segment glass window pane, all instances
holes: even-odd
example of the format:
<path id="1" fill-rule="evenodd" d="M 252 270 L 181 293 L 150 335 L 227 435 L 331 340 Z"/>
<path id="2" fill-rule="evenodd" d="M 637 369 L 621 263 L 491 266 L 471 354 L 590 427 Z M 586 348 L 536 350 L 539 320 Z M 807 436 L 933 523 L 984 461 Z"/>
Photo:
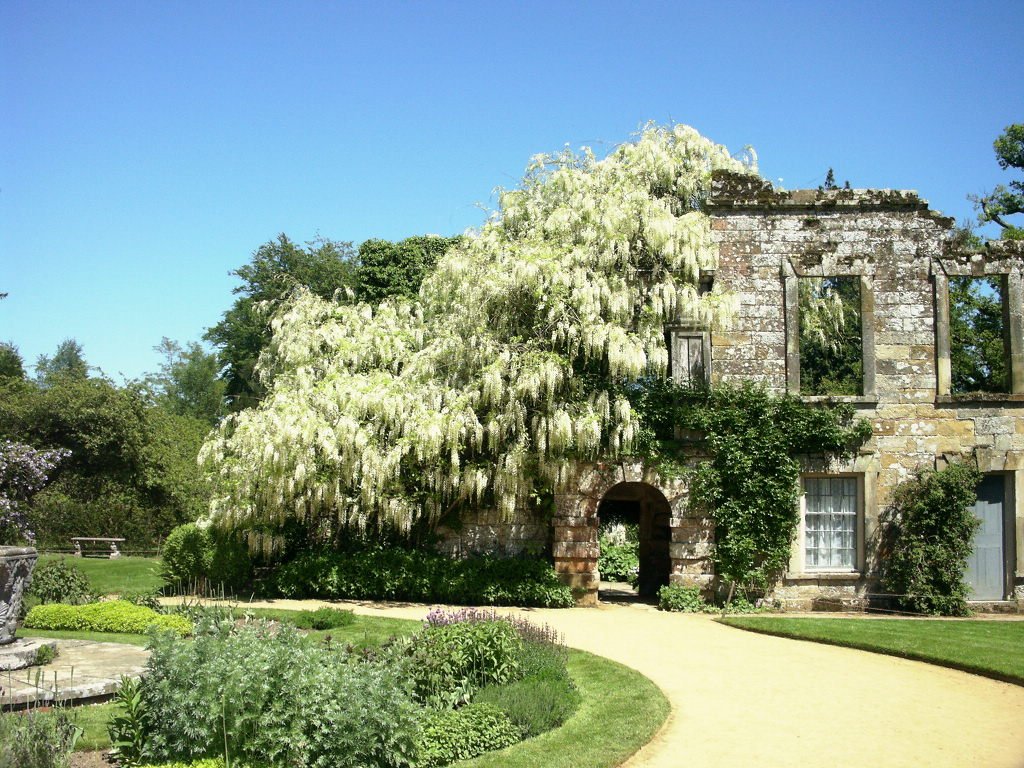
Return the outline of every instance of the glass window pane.
<path id="1" fill-rule="evenodd" d="M 804 535 L 805 542 L 805 568 L 854 569 L 856 560 L 857 490 L 857 479 L 852 477 L 804 478 L 805 506 Z"/>

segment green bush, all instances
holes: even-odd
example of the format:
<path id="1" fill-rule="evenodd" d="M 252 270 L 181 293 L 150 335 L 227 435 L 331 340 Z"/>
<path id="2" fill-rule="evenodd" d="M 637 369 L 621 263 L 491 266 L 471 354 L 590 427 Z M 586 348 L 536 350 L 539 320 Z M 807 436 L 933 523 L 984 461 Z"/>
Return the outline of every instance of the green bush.
<path id="1" fill-rule="evenodd" d="M 978 470 L 963 464 L 952 464 L 942 470 L 923 473 L 900 484 L 894 492 L 891 506 L 885 513 L 885 534 L 882 557 L 882 585 L 903 609 L 921 613 L 960 616 L 969 614 L 967 603 L 969 588 L 964 582 L 968 559 L 972 551 L 974 534 L 979 523 L 973 512 L 977 486 L 983 477 Z"/>
<path id="2" fill-rule="evenodd" d="M 415 764 L 418 732 L 417 709 L 395 667 L 373 662 L 356 663 L 342 650 L 308 642 L 292 627 L 258 622 L 238 628 L 224 625 L 189 642 L 166 635 L 155 637 L 140 688 L 146 743 L 135 748 L 148 750 L 154 761 L 191 760 L 222 755 L 227 744 L 232 765 L 238 761 L 275 766 L 302 766 L 310 768 L 403 767 Z"/>
<path id="3" fill-rule="evenodd" d="M 705 600 L 699 586 L 671 585 L 666 585 L 661 587 L 658 594 L 659 600 L 659 609 L 667 611 L 695 613 L 714 611 L 714 607 Z"/>
<path id="4" fill-rule="evenodd" d="M 52 712 L 30 712 L 26 714 L 0 714 L 0 768 L 68 768 L 70 755 L 82 731 L 74 725 L 64 711 L 59 709 Z"/>
<path id="5" fill-rule="evenodd" d="M 499 708 L 486 704 L 471 704 L 457 710 L 444 710 L 430 712 L 425 719 L 422 732 L 419 765 L 423 768 L 433 768 L 472 758 L 483 753 L 504 748 L 520 741 L 520 731 Z"/>
<path id="6" fill-rule="evenodd" d="M 192 623 L 182 616 L 160 614 L 152 609 L 119 600 L 75 606 L 58 604 L 37 605 L 30 610 L 25 618 L 24 627 L 32 629 L 70 631 L 87 631 L 136 634 L 145 633 L 151 629 L 171 631 L 182 636 L 190 634 L 193 628 Z"/>
<path id="7" fill-rule="evenodd" d="M 298 628 L 316 630 L 325 630 L 348 626 L 354 623 L 355 619 L 353 611 L 324 607 L 313 611 L 301 611 L 295 615 L 292 621 Z"/>
<path id="8" fill-rule="evenodd" d="M 520 730 L 523 738 L 533 737 L 563 724 L 578 708 L 581 696 L 567 675 L 554 672 L 533 675 L 504 686 L 489 686 L 479 691 L 473 699 L 474 703 L 484 703 L 493 705 L 501 709 Z"/>
<path id="9" fill-rule="evenodd" d="M 78 567 L 62 559 L 39 564 L 33 569 L 30 593 L 38 597 L 41 603 L 79 604 L 89 602 L 93 597 L 88 579 Z"/>
<path id="10" fill-rule="evenodd" d="M 203 591 L 209 588 L 233 591 L 243 587 L 251 580 L 252 564 L 246 544 L 235 534 L 201 527 L 194 523 L 187 523 L 172 530 L 164 543 L 161 555 L 163 566 L 162 576 L 167 583 L 173 585 L 183 585 Z"/>
<path id="11" fill-rule="evenodd" d="M 602 539 L 600 546 L 600 556 L 598 564 L 601 580 L 632 583 L 638 579 L 639 573 L 638 543 L 628 542 L 624 544 L 614 544 Z"/>
<path id="12" fill-rule="evenodd" d="M 512 623 L 501 620 L 488 621 L 464 621 L 441 626 L 429 626 L 413 637 L 406 651 L 406 671 L 417 699 L 429 706 L 441 709 L 450 708 L 467 702 L 475 691 L 487 685 L 502 684 L 517 680 L 521 675 L 521 660 L 524 649 L 522 640 Z"/>
<path id="13" fill-rule="evenodd" d="M 428 550 L 409 550 L 396 547 L 376 546 L 351 552 L 310 552 L 278 567 L 272 579 L 270 590 L 288 598 L 354 599 L 381 599 L 471 605 L 513 605 L 551 607 L 571 607 L 574 603 L 571 590 L 560 583 L 550 564 L 538 559 L 502 559 L 484 556 L 458 560 Z"/>

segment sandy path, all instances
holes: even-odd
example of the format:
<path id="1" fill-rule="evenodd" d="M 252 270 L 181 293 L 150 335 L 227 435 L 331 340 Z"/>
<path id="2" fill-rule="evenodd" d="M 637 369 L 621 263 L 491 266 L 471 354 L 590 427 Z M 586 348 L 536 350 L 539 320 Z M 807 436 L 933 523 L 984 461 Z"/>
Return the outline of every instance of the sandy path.
<path id="1" fill-rule="evenodd" d="M 663 613 L 641 605 L 605 605 L 597 609 L 519 611 L 562 632 L 568 644 L 627 664 L 656 682 L 672 703 L 672 714 L 657 738 L 625 764 L 631 768 L 674 768 L 681 766 L 840 768 L 862 766 L 882 768 L 921 767 L 1024 768 L 1024 688 L 944 668 L 866 652 L 754 634 L 719 625 L 706 616 Z M 425 607 L 348 603 L 359 614 L 423 619 Z M 282 608 L 310 607 L 313 603 L 279 600 L 266 604 Z"/>

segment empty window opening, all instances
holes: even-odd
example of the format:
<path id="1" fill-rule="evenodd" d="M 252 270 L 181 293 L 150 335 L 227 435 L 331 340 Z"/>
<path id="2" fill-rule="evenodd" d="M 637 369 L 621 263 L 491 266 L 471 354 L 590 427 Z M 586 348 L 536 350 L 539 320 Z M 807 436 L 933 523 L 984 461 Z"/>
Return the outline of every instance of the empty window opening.
<path id="1" fill-rule="evenodd" d="M 856 276 L 835 276 L 826 278 L 809 277 L 799 278 L 800 386 L 801 395 L 863 395 L 863 356 L 860 278 Z"/>
<path id="2" fill-rule="evenodd" d="M 979 278 L 959 276 L 949 278 L 950 363 L 952 391 L 956 393 L 982 392 L 995 393 L 1009 393 L 1009 345 L 1005 282 L 999 275 Z"/>

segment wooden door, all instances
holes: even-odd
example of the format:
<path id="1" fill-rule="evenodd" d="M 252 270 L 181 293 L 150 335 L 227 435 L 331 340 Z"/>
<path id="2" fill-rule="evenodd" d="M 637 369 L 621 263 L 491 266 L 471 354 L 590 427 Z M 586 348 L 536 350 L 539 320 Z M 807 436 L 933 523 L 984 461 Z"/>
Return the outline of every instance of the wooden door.
<path id="1" fill-rule="evenodd" d="M 1004 518 L 1005 476 L 994 474 L 985 476 L 978 488 L 974 512 L 981 522 L 974 539 L 974 549 L 968 560 L 968 567 L 965 580 L 971 589 L 970 600 L 1001 600 L 1005 597 Z"/>

